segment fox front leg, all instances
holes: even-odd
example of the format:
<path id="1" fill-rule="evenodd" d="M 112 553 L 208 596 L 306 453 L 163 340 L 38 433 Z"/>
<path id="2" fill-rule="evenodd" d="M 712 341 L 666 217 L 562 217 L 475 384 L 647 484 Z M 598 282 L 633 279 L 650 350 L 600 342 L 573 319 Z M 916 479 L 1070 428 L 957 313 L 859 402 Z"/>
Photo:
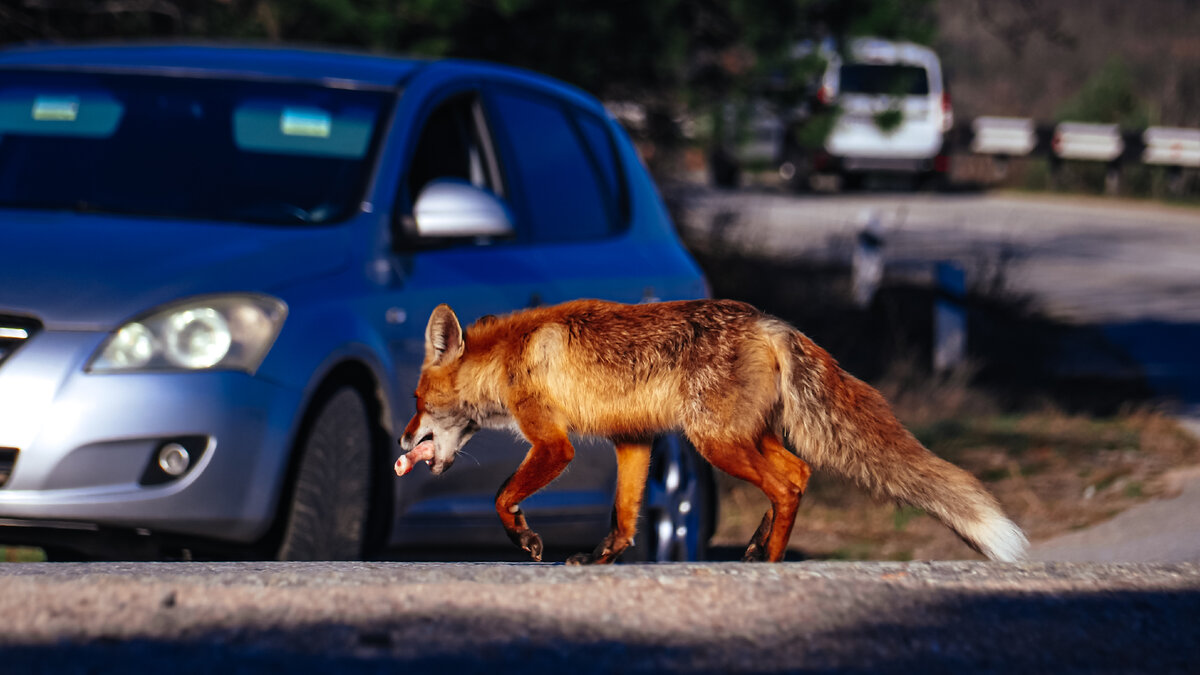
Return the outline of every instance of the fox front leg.
<path id="1" fill-rule="evenodd" d="M 505 482 L 499 490 L 495 504 L 502 523 L 510 539 L 518 546 L 528 552 L 533 560 L 541 562 L 543 550 L 541 538 L 529 528 L 524 515 L 519 506 L 523 500 L 549 483 L 558 476 L 574 456 L 574 449 L 564 429 L 561 433 L 537 437 L 549 439 L 535 441 L 519 467 Z M 526 430 L 526 437 L 534 436 Z"/>
<path id="2" fill-rule="evenodd" d="M 514 544 L 528 552 L 534 561 L 541 561 L 544 548 L 540 536 L 529 528 L 524 515 L 519 506 L 514 506 L 515 511 L 510 511 L 512 518 L 511 523 L 502 517 L 502 522 L 509 538 Z"/>

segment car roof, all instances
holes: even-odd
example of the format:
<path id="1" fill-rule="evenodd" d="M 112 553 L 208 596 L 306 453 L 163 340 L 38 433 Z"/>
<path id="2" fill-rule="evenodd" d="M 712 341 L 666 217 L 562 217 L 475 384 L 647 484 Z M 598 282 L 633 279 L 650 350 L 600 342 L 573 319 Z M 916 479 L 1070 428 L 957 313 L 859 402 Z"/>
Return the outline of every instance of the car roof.
<path id="1" fill-rule="evenodd" d="M 860 38 L 850 41 L 849 48 L 854 60 L 863 63 L 882 63 L 887 64 L 902 63 L 923 66 L 927 68 L 937 68 L 939 61 L 937 55 L 931 48 L 908 42 L 897 42 L 874 38 Z"/>
<path id="2" fill-rule="evenodd" d="M 145 72 L 190 72 L 218 75 L 223 74 L 311 80 L 335 80 L 390 87 L 406 78 L 428 61 L 321 49 L 284 47 L 204 44 L 134 44 L 88 44 L 61 46 L 24 46 L 0 50 L 0 67 L 35 67 L 104 70 L 135 70 Z"/>
<path id="3" fill-rule="evenodd" d="M 26 67 L 77 70 L 124 71 L 169 74 L 183 73 L 210 76 L 284 78 L 347 85 L 396 88 L 419 71 L 439 72 L 445 75 L 474 75 L 526 85 L 572 100 L 578 105 L 603 113 L 603 107 L 596 99 L 582 90 L 553 78 L 520 68 L 487 62 L 458 59 L 436 59 L 377 54 L 313 47 L 182 42 L 178 43 L 129 43 L 19 46 L 0 49 L 0 69 Z"/>
<path id="4" fill-rule="evenodd" d="M 0 69 L 29 67 L 68 70 L 119 71 L 223 77 L 254 77 L 296 79 L 327 84 L 396 88 L 419 72 L 441 73 L 443 77 L 465 76 L 485 78 L 528 86 L 571 101 L 607 118 L 604 106 L 593 95 L 560 80 L 518 67 L 464 59 L 434 59 L 367 53 L 316 47 L 274 46 L 267 44 L 189 43 L 133 43 L 72 44 L 68 46 L 27 46 L 0 48 Z"/>

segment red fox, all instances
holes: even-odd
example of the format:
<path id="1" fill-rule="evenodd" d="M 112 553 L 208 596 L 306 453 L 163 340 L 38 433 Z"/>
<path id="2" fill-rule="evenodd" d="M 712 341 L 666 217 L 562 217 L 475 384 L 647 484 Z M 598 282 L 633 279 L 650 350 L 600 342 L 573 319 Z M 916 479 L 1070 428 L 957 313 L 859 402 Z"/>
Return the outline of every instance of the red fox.
<path id="1" fill-rule="evenodd" d="M 519 503 L 557 477 L 575 455 L 568 433 L 608 437 L 615 445 L 618 467 L 613 529 L 592 553 L 571 556 L 569 564 L 612 563 L 632 544 L 655 435 L 680 430 L 711 465 L 760 487 L 771 503 L 742 560 L 782 561 L 812 466 L 845 475 L 869 490 L 924 509 L 956 532 L 969 546 L 994 560 L 1011 561 L 1024 557 L 1026 538 L 974 476 L 928 452 L 897 420 L 879 391 L 843 371 L 830 355 L 795 328 L 744 303 L 724 300 L 699 300 L 630 305 L 582 299 L 478 320 L 464 332 L 454 312 L 444 303 L 433 310 L 426 329 L 424 361 L 416 391 L 416 412 L 398 441 L 405 451 L 394 468 L 402 476 L 423 459 L 437 475 L 449 468 L 460 448 L 481 428 L 513 428 L 532 444 L 527 456 L 497 492 L 496 509 L 511 540 L 539 561 L 543 550 L 541 539 L 528 525 Z"/>

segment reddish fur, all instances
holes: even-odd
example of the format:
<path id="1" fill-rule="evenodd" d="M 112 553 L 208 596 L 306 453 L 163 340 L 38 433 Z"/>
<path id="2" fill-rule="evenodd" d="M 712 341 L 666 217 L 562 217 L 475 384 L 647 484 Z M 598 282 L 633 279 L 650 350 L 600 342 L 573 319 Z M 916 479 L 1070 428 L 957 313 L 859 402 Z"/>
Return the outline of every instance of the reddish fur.
<path id="1" fill-rule="evenodd" d="M 761 488 L 772 504 L 746 552 L 746 559 L 782 560 L 810 470 L 808 463 L 849 476 L 870 490 L 918 505 L 944 521 L 973 546 L 994 554 L 989 527 L 1004 519 L 993 499 L 972 476 L 932 455 L 901 426 L 877 391 L 842 371 L 831 356 L 798 331 L 744 303 L 706 300 L 634 305 L 582 300 L 479 321 L 462 334 L 454 314 L 444 305 L 433 312 L 427 332 L 427 358 L 417 390 L 417 411 L 401 442 L 410 448 L 424 415 L 438 416 L 452 426 L 470 420 L 488 426 L 514 424 L 531 444 L 529 454 L 497 494 L 496 508 L 512 540 L 540 559 L 541 541 L 529 528 L 519 507 L 521 501 L 557 477 L 574 455 L 568 433 L 598 435 L 614 440 L 619 461 L 614 529 L 593 554 L 573 557 L 572 562 L 612 562 L 632 541 L 648 466 L 650 439 L 663 432 L 681 430 L 712 465 Z"/>

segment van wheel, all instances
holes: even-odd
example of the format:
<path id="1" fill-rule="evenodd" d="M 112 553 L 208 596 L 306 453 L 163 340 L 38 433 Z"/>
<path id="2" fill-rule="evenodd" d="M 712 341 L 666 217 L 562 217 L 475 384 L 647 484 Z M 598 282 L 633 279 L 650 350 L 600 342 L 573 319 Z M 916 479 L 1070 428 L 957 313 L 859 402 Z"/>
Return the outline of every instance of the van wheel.
<path id="1" fill-rule="evenodd" d="M 736 158 L 726 150 L 718 147 L 709 154 L 709 171 L 711 182 L 714 187 L 729 189 L 735 189 L 739 187 L 741 182 L 741 169 Z"/>
<path id="2" fill-rule="evenodd" d="M 703 560 L 716 518 L 715 484 L 710 467 L 684 438 L 675 433 L 657 439 L 654 445 L 636 542 L 622 558 L 632 562 L 662 562 Z"/>
<path id="3" fill-rule="evenodd" d="M 280 560 L 349 560 L 362 558 L 371 493 L 370 466 L 372 436 L 365 402 L 356 389 L 346 386 L 336 390 L 314 408 L 299 446 L 300 462 L 292 489 L 282 541 L 276 557 Z"/>

